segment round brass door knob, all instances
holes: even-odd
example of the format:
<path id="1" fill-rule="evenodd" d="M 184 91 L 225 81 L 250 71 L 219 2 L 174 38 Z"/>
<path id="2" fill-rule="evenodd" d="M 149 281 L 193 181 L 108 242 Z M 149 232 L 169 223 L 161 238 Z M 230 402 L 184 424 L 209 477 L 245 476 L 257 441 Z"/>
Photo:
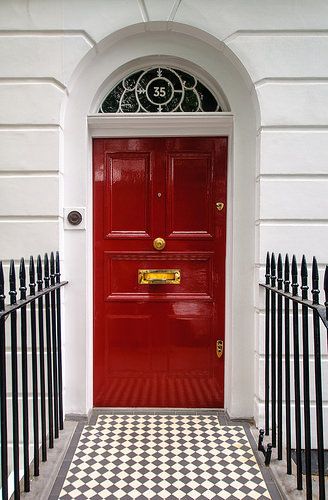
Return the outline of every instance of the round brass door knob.
<path id="1" fill-rule="evenodd" d="M 153 244 L 154 248 L 157 250 L 163 250 L 166 244 L 165 240 L 163 238 L 157 237 L 159 238 L 154 239 Z"/>

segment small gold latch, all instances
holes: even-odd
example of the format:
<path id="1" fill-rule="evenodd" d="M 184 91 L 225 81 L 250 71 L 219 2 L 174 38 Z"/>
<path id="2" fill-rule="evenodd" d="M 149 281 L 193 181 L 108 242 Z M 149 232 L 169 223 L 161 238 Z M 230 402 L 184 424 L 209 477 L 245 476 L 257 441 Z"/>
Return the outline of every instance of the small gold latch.
<path id="1" fill-rule="evenodd" d="M 222 202 L 216 202 L 216 207 L 218 211 L 222 211 L 224 208 L 224 203 Z"/>
<path id="2" fill-rule="evenodd" d="M 223 355 L 224 341 L 219 339 L 216 342 L 216 353 L 218 358 L 219 358 Z"/>
<path id="3" fill-rule="evenodd" d="M 167 270 L 157 269 L 148 270 L 138 269 L 138 283 L 143 285 L 144 284 L 153 284 L 157 285 L 164 284 L 180 284 L 181 280 L 181 275 L 180 270 L 176 269 L 171 269 Z"/>
<path id="4" fill-rule="evenodd" d="M 153 244 L 154 248 L 159 251 L 164 249 L 166 244 L 165 240 L 163 238 L 157 237 L 159 238 L 154 239 Z"/>

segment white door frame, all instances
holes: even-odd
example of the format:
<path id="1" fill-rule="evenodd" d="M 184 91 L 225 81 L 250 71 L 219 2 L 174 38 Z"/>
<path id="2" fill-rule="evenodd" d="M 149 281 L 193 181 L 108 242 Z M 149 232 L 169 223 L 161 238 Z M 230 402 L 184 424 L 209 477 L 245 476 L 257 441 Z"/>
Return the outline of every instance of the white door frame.
<path id="1" fill-rule="evenodd" d="M 113 40 L 110 36 L 83 60 L 72 78 L 67 97 L 62 106 L 63 125 L 60 140 L 62 144 L 62 197 L 64 210 L 81 207 L 85 213 L 85 226 L 73 229 L 64 224 L 61 233 L 65 273 L 71 285 L 65 290 L 65 297 L 71 308 L 65 315 L 65 398 L 67 413 L 84 414 L 92 408 L 93 326 L 93 307 L 92 162 L 92 137 L 192 136 L 229 136 L 226 286 L 226 337 L 225 406 L 232 418 L 252 417 L 258 405 L 254 390 L 254 350 L 255 330 L 254 289 L 256 235 L 255 217 L 256 209 L 256 133 L 258 126 L 258 108 L 249 75 L 228 54 L 209 44 L 189 27 L 188 34 L 180 33 L 178 24 L 175 31 L 128 33 L 123 30 L 120 38 L 115 32 Z M 115 84 L 142 64 L 143 68 L 153 64 L 156 58 L 156 64 L 166 64 L 184 68 L 197 75 L 215 91 L 222 92 L 232 113 L 187 113 L 124 115 L 96 114 L 102 99 Z"/>

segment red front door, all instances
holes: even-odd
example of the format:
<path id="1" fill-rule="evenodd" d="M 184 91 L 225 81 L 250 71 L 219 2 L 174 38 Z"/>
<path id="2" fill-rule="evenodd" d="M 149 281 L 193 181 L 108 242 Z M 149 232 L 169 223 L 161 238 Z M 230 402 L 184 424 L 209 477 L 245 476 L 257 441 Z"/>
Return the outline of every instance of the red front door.
<path id="1" fill-rule="evenodd" d="M 94 406 L 101 407 L 223 407 L 224 359 L 217 356 L 216 341 L 224 339 L 225 259 L 227 137 L 213 138 L 94 139 L 94 305 L 95 313 L 94 336 Z M 163 250 L 156 250 L 152 244 L 158 236 L 167 242 Z M 174 278 L 178 283 L 162 282 Z"/>

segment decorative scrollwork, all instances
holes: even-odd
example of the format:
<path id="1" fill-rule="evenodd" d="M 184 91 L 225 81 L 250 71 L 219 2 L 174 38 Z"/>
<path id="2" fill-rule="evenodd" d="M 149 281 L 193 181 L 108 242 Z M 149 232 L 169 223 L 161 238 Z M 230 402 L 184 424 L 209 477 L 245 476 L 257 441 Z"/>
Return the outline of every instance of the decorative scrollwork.
<path id="1" fill-rule="evenodd" d="M 123 113 L 174 112 L 210 112 L 223 111 L 217 99 L 209 89 L 194 76 L 178 69 L 171 68 L 172 67 L 153 67 L 138 71 L 126 77 L 111 90 L 102 103 L 98 111 L 100 113 Z"/>

